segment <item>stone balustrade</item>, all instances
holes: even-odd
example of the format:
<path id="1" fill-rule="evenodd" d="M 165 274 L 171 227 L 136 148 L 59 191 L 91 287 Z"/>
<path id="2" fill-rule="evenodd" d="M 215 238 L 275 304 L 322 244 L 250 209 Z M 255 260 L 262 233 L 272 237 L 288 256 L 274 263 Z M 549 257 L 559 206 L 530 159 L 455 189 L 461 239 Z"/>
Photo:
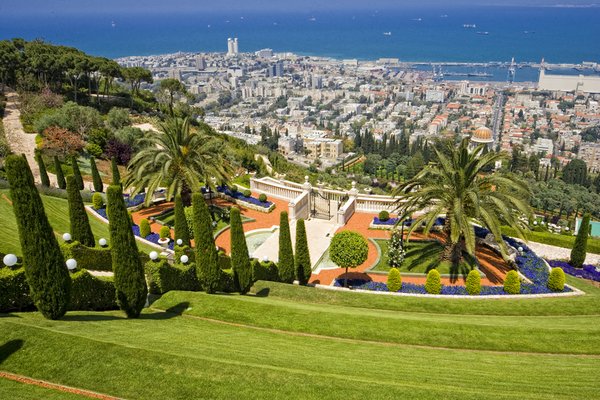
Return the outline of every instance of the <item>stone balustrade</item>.
<path id="1" fill-rule="evenodd" d="M 260 193 L 264 193 L 273 197 L 285 200 L 292 200 L 299 196 L 303 191 L 301 188 L 294 188 L 287 185 L 283 184 L 279 181 L 271 178 L 262 178 L 260 179 L 251 179 L 250 183 L 251 189 Z"/>
<path id="2" fill-rule="evenodd" d="M 289 202 L 289 216 L 292 220 L 297 219 L 308 219 L 310 215 L 310 196 L 309 192 L 303 192 L 293 200 Z"/>
<path id="3" fill-rule="evenodd" d="M 356 210 L 356 197 L 350 197 L 342 206 L 338 211 L 336 223 L 342 226 L 346 224 L 352 216 Z"/>

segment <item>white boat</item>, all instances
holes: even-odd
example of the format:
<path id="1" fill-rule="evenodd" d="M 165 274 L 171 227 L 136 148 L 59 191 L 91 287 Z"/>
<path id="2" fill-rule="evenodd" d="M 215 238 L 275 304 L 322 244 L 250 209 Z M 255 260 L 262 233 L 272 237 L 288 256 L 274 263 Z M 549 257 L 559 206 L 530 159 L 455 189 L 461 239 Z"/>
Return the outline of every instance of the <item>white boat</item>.
<path id="1" fill-rule="evenodd" d="M 391 36 L 392 34 L 392 32 L 391 32 L 387 31 L 389 32 L 384 32 L 383 35 L 387 36 Z"/>
<path id="2" fill-rule="evenodd" d="M 477 27 L 476 24 L 463 24 L 463 28 L 475 28 Z"/>

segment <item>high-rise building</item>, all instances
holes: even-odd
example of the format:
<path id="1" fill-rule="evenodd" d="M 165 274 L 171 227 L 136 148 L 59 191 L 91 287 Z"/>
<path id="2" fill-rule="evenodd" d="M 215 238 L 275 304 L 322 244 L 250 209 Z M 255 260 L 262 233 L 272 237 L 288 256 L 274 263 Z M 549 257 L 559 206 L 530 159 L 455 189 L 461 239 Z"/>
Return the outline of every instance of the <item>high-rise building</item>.
<path id="1" fill-rule="evenodd" d="M 206 69 L 206 62 L 205 58 L 201 55 L 199 55 L 196 59 L 196 68 L 201 71 L 202 71 Z"/>
<path id="2" fill-rule="evenodd" d="M 321 76 L 313 75 L 312 78 L 312 85 L 311 85 L 313 89 L 322 89 L 323 85 L 322 77 Z"/>
<path id="3" fill-rule="evenodd" d="M 234 55 L 238 55 L 239 53 L 238 42 L 238 38 L 234 38 L 233 43 L 233 49 Z"/>
<path id="4" fill-rule="evenodd" d="M 236 38 L 228 38 L 228 47 L 227 56 L 232 57 L 237 56 L 238 52 L 239 52 L 238 43 L 238 39 Z"/>
<path id="5" fill-rule="evenodd" d="M 267 76 L 270 77 L 280 77 L 284 75 L 284 64 L 282 60 L 279 60 L 273 64 L 268 67 L 267 68 Z"/>
<path id="6" fill-rule="evenodd" d="M 269 59 L 273 57 L 273 50 L 269 48 L 265 48 L 255 52 L 255 55 L 260 58 L 267 59 Z"/>

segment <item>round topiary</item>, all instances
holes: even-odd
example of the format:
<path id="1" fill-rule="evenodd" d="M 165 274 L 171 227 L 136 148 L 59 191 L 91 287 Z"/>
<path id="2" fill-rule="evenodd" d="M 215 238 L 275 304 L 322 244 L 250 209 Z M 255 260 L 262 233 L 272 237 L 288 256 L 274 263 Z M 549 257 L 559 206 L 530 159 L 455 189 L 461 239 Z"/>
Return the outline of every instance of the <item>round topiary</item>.
<path id="1" fill-rule="evenodd" d="M 389 212 L 384 210 L 382 211 L 380 211 L 378 217 L 380 221 L 384 222 L 389 220 L 390 219 Z"/>
<path id="2" fill-rule="evenodd" d="M 104 200 L 101 194 L 96 192 L 92 196 L 92 205 L 95 210 L 101 209 L 104 205 Z"/>
<path id="3" fill-rule="evenodd" d="M 171 232 L 169 227 L 167 226 L 163 226 L 160 228 L 159 235 L 161 239 L 169 238 L 170 240 L 171 236 Z"/>
<path id="4" fill-rule="evenodd" d="M 504 291 L 508 294 L 520 294 L 520 288 L 521 282 L 518 274 L 516 270 L 512 270 L 507 273 L 504 282 Z"/>
<path id="5" fill-rule="evenodd" d="M 469 295 L 479 295 L 481 291 L 481 277 L 479 271 L 474 269 L 468 273 L 466 281 L 466 289 Z"/>
<path id="6" fill-rule="evenodd" d="M 147 219 L 142 219 L 140 222 L 139 227 L 140 231 L 140 235 L 142 238 L 146 238 L 147 236 L 151 234 L 151 230 L 149 222 Z"/>
<path id="7" fill-rule="evenodd" d="M 560 292 L 564 290 L 565 280 L 565 274 L 562 268 L 558 267 L 554 267 L 550 272 L 548 281 L 547 286 L 551 291 Z"/>
<path id="8" fill-rule="evenodd" d="M 236 185 L 232 185 L 230 189 L 231 192 L 234 193 L 238 192 L 238 187 Z"/>
<path id="9" fill-rule="evenodd" d="M 391 268 L 388 275 L 387 283 L 387 287 L 390 292 L 398 292 L 402 287 L 402 281 L 400 271 L 396 268 Z"/>
<path id="10" fill-rule="evenodd" d="M 344 287 L 348 286 L 347 282 L 348 278 L 348 268 L 355 268 L 363 263 L 367 260 L 369 251 L 367 239 L 364 238 L 360 233 L 351 231 L 343 231 L 335 234 L 331 242 L 330 249 L 330 256 L 332 261 L 341 268 L 345 268 L 346 270 L 344 277 Z"/>
<path id="11" fill-rule="evenodd" d="M 427 293 L 432 294 L 440 294 L 441 290 L 441 278 L 440 273 L 435 269 L 431 269 L 427 275 L 425 287 Z"/>
<path id="12" fill-rule="evenodd" d="M 263 193 L 264 194 L 260 194 L 258 199 L 260 200 L 258 201 L 265 203 L 263 202 L 267 202 L 267 195 Z"/>
<path id="13" fill-rule="evenodd" d="M 246 197 L 251 197 L 252 194 L 250 190 L 244 190 L 243 195 Z"/>

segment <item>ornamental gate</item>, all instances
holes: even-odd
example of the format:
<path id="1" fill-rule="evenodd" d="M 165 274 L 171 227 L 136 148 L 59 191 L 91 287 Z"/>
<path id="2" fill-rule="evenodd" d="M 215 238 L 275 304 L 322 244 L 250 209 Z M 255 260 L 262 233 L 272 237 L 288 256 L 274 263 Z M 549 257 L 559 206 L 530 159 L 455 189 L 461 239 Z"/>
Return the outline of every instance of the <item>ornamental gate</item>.
<path id="1" fill-rule="evenodd" d="M 331 209 L 330 199 L 320 193 L 316 191 L 311 191 L 311 217 L 320 219 L 324 219 L 329 220 L 332 218 Z"/>

